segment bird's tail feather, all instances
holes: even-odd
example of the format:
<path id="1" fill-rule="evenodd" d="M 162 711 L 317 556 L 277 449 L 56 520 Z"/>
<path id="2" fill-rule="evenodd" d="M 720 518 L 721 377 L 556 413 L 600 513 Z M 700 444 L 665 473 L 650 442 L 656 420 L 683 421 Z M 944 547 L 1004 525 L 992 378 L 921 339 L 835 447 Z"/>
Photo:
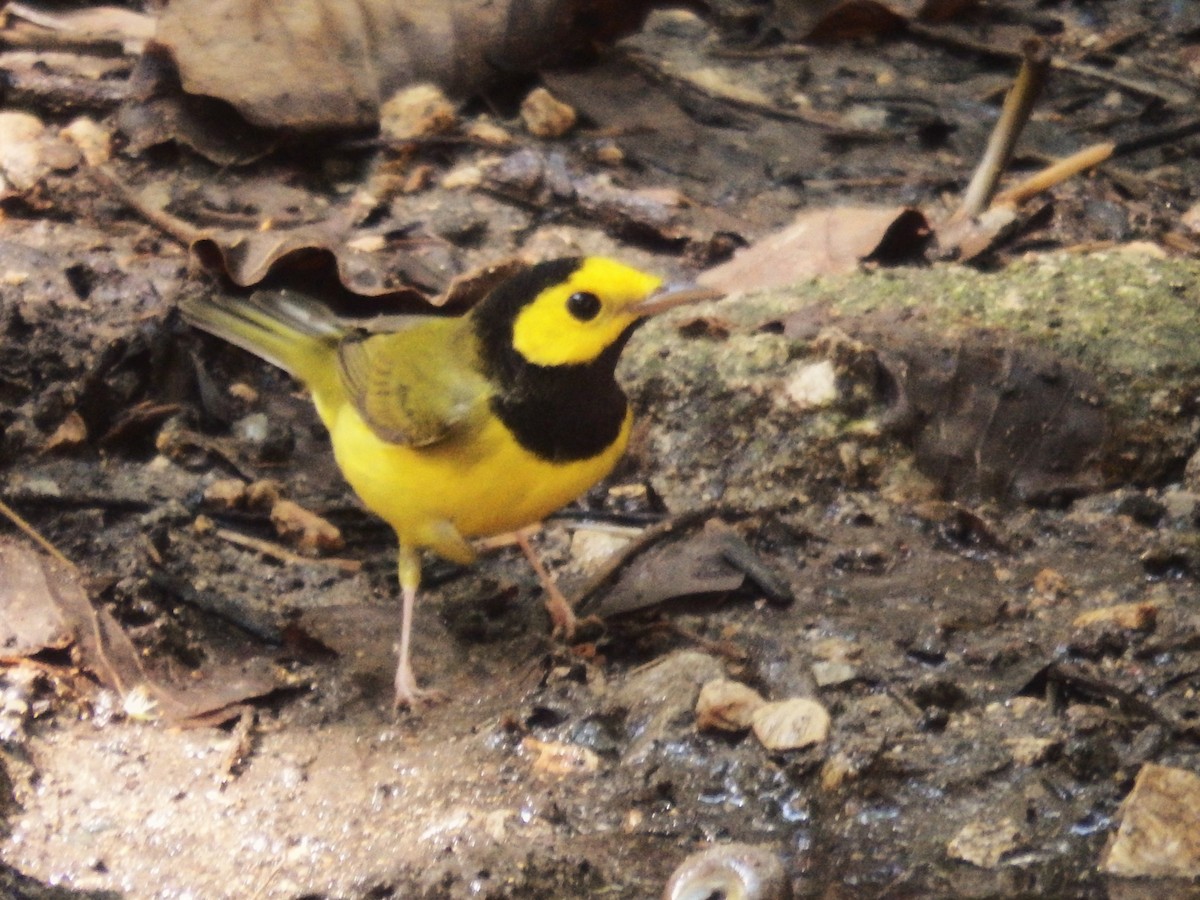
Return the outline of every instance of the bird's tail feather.
<path id="1" fill-rule="evenodd" d="M 180 311 L 187 322 L 248 351 L 283 369 L 307 384 L 322 367 L 318 364 L 331 353 L 346 331 L 329 308 L 316 299 L 290 291 L 259 291 L 247 297 L 216 295 L 189 297 L 180 303 Z"/>

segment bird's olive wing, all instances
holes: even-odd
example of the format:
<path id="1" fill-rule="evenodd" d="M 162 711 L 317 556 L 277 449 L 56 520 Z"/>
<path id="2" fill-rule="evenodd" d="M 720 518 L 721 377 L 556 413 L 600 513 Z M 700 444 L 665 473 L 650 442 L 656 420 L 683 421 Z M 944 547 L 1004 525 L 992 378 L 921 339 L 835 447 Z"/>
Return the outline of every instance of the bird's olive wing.
<path id="1" fill-rule="evenodd" d="M 428 319 L 415 326 L 384 334 L 351 333 L 339 345 L 338 356 L 341 378 L 350 402 L 376 434 L 385 441 L 419 447 L 433 444 L 478 424 L 486 412 L 490 394 L 489 383 L 479 369 L 474 337 L 455 319 Z"/>

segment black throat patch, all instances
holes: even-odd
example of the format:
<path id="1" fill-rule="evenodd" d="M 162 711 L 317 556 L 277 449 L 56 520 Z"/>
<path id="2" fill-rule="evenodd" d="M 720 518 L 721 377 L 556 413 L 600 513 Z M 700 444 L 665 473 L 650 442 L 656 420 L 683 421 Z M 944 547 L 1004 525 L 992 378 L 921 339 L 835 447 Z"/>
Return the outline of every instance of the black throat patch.
<path id="1" fill-rule="evenodd" d="M 561 464 L 595 457 L 618 438 L 627 410 L 627 399 L 615 379 L 615 368 L 632 327 L 593 361 L 582 364 L 540 366 L 529 363 L 513 347 L 513 324 L 519 312 L 546 288 L 566 280 L 582 262 L 578 259 L 562 259 L 536 265 L 503 284 L 472 313 L 485 367 L 497 390 L 490 407 L 524 449 L 544 460 Z"/>
<path id="2" fill-rule="evenodd" d="M 544 460 L 557 463 L 573 462 L 597 456 L 618 438 L 627 410 L 627 399 L 614 377 L 615 364 L 624 343 L 623 339 L 590 364 L 547 367 L 525 364 L 517 380 L 492 399 L 491 408 L 525 449 Z"/>

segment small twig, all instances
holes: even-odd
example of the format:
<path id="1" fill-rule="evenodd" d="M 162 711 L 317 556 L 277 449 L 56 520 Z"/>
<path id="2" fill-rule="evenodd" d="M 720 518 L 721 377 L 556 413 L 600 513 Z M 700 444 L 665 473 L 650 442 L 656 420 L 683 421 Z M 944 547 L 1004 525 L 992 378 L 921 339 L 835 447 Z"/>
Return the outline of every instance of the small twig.
<path id="1" fill-rule="evenodd" d="M 57 561 L 64 565 L 71 571 L 78 574 L 80 569 L 51 542 L 40 533 L 26 520 L 4 502 L 0 500 L 0 514 L 7 518 L 20 530 Z"/>
<path id="2" fill-rule="evenodd" d="M 1003 205 L 1018 206 L 1044 191 L 1107 160 L 1112 156 L 1115 144 L 1104 143 L 1090 146 L 1054 163 L 999 194 L 993 199 L 993 205 Z"/>
<path id="3" fill-rule="evenodd" d="M 257 715 L 252 707 L 246 706 L 241 709 L 238 720 L 231 731 L 229 746 L 220 761 L 220 779 L 222 786 L 231 783 L 240 773 L 253 748 L 254 742 L 254 727 L 257 722 Z"/>
<path id="4" fill-rule="evenodd" d="M 835 113 L 797 109 L 788 109 L 742 97 L 710 91 L 703 86 L 672 71 L 658 60 L 636 52 L 628 51 L 624 54 L 634 65 L 656 78 L 664 80 L 716 102 L 772 118 L 790 121 L 797 121 L 835 132 L 841 137 L 865 139 L 880 139 L 881 132 L 867 129 L 848 127 L 842 117 Z"/>
<path id="5" fill-rule="evenodd" d="M 131 186 L 116 174 L 109 166 L 101 165 L 93 169 L 115 193 L 119 199 L 136 212 L 150 224 L 187 247 L 209 235 L 206 231 L 191 224 L 162 210 L 144 203 Z"/>
<path id="6" fill-rule="evenodd" d="M 1126 156 L 1144 150 L 1165 145 L 1174 145 L 1184 139 L 1200 133 L 1200 118 L 1195 118 L 1181 125 L 1160 131 L 1147 134 L 1137 138 L 1119 142 L 1114 146 L 1113 153 L 1114 157 Z"/>
<path id="7" fill-rule="evenodd" d="M 278 544 L 246 535 L 227 529 L 217 528 L 213 532 L 216 536 L 231 543 L 289 563 L 327 565 L 348 573 L 360 572 L 363 564 L 359 561 L 342 558 L 322 557 L 309 557 L 292 551 Z"/>
<path id="8" fill-rule="evenodd" d="M 988 145 L 964 194 L 961 204 L 949 221 L 953 223 L 977 216 L 987 208 L 1022 132 L 1028 121 L 1034 105 L 1045 84 L 1049 57 L 1044 44 L 1037 40 L 1026 42 L 1024 59 L 1014 85 L 1006 97 L 1001 114 L 990 136 Z"/>
<path id="9" fill-rule="evenodd" d="M 1088 64 L 1078 63 L 1053 55 L 1049 61 L 1050 68 L 1077 76 L 1110 85 L 1140 96 L 1157 99 L 1174 106 L 1188 105 L 1194 102 L 1194 95 L 1189 92 L 1168 90 L 1155 83 L 1129 78 Z M 1022 59 L 1023 52 L 999 47 L 975 40 L 951 29 L 930 26 L 915 22 L 909 22 L 905 30 L 908 34 L 940 45 L 981 54 L 989 58 L 1017 60 Z"/>
<path id="10" fill-rule="evenodd" d="M 732 662 L 744 662 L 749 656 L 746 650 L 731 641 L 725 640 L 715 640 L 707 638 L 695 631 L 682 625 L 677 621 L 673 620 L 668 623 L 667 628 L 672 632 L 704 650 L 714 655 L 720 656 Z"/>
<path id="11" fill-rule="evenodd" d="M 1046 670 L 1047 683 L 1054 686 L 1072 688 L 1090 697 L 1111 700 L 1128 716 L 1144 719 L 1163 726 L 1173 733 L 1187 733 L 1185 727 L 1174 718 L 1161 712 L 1154 704 L 1115 684 L 1086 670 L 1083 666 L 1064 663 L 1052 663 Z"/>

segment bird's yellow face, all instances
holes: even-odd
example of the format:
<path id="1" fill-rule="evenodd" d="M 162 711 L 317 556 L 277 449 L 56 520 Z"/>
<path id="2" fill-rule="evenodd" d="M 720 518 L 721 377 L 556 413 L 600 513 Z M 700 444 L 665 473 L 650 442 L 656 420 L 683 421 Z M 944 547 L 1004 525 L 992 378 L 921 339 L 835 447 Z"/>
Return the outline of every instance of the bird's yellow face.
<path id="1" fill-rule="evenodd" d="M 662 283 L 660 279 L 609 259 L 589 257 L 564 281 L 545 289 L 520 310 L 513 324 L 512 347 L 529 363 L 545 367 L 588 363 L 594 360 L 644 314 L 637 306 L 657 291 Z"/>

